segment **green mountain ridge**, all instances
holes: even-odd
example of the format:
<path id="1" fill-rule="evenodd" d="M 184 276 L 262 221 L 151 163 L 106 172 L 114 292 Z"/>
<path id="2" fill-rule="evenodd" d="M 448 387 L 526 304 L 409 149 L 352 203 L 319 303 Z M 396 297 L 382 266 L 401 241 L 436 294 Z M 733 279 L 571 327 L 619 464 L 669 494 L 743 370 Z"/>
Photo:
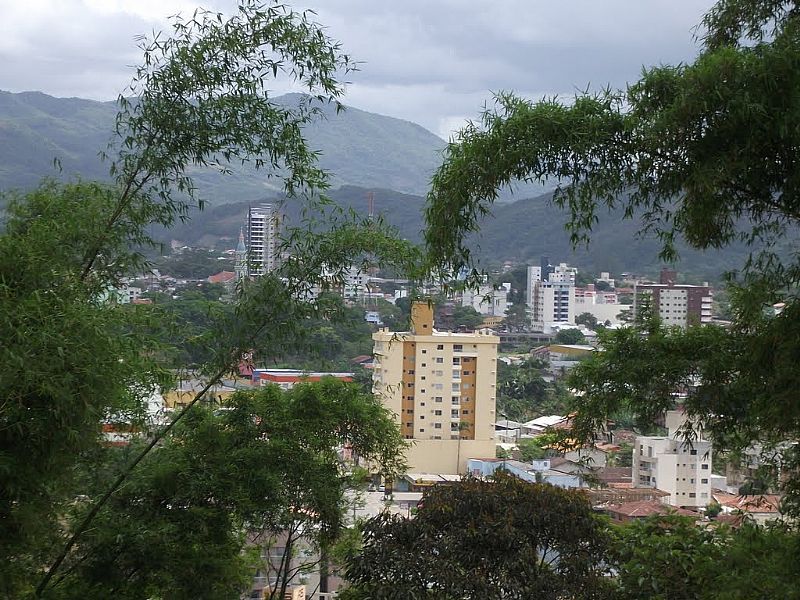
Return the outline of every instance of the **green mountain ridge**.
<path id="1" fill-rule="evenodd" d="M 107 179 L 107 168 L 97 156 L 111 141 L 117 106 L 115 102 L 101 102 L 76 98 L 57 98 L 38 92 L 15 93 L 0 91 L 0 189 L 26 189 L 35 185 L 45 176 L 69 178 L 79 176 L 85 179 Z M 445 141 L 415 123 L 349 107 L 337 113 L 331 105 L 321 105 L 321 118 L 304 128 L 310 147 L 319 152 L 319 164 L 331 174 L 331 184 L 396 189 L 407 193 L 423 194 L 427 192 L 430 176 L 439 164 Z M 214 203 L 254 201 L 267 194 L 280 192 L 280 185 L 263 173 L 246 166 L 233 168 L 233 173 L 225 177 L 210 169 L 193 169 L 200 195 Z M 298 102 L 298 94 L 288 94 L 274 99 L 276 103 L 287 105 Z M 61 162 L 61 173 L 54 168 L 54 158 Z"/>
<path id="2" fill-rule="evenodd" d="M 509 260 L 517 264 L 538 264 L 540 256 L 547 255 L 552 261 L 566 262 L 592 272 L 609 271 L 615 274 L 630 272 L 655 275 L 663 264 L 658 258 L 659 242 L 652 237 L 639 236 L 640 221 L 624 220 L 621 211 L 602 214 L 592 233 L 590 245 L 573 249 L 566 229 L 567 213 L 552 203 L 552 192 L 512 203 L 495 205 L 493 214 L 483 220 L 481 232 L 473 237 L 472 246 L 484 267 L 491 268 Z M 329 192 L 330 197 L 339 205 L 367 215 L 367 192 L 372 191 L 374 195 L 375 213 L 381 216 L 405 238 L 415 242 L 422 242 L 425 198 L 389 190 L 371 190 L 355 186 L 344 186 Z M 190 245 L 225 248 L 232 248 L 245 221 L 249 203 L 243 202 L 216 206 L 193 214 L 191 220 L 165 233 L 165 240 L 174 239 Z M 714 250 L 702 252 L 679 243 L 681 260 L 677 267 L 685 275 L 696 280 L 718 281 L 723 272 L 742 267 L 748 251 L 742 244 L 734 244 L 723 251 Z M 289 220 L 297 214 L 290 203 L 283 208 Z"/>

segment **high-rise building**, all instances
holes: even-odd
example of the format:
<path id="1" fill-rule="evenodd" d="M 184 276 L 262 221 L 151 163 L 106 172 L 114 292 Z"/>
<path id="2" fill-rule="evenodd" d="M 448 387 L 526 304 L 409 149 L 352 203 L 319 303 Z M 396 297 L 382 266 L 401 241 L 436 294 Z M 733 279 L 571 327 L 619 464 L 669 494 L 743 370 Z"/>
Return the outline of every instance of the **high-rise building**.
<path id="1" fill-rule="evenodd" d="M 649 305 L 650 309 L 658 316 L 665 325 L 685 327 L 691 324 L 708 323 L 712 321 L 712 292 L 707 283 L 701 286 L 693 285 L 675 284 L 676 272 L 664 268 L 660 275 L 659 283 L 637 283 L 634 288 L 634 302 L 633 309 L 635 317 L 641 315 L 644 305 Z"/>
<path id="2" fill-rule="evenodd" d="M 250 207 L 248 212 L 247 229 L 247 243 L 249 275 L 259 276 L 272 271 L 278 266 L 278 253 L 280 216 L 275 205 L 267 203 L 254 207 Z"/>
<path id="3" fill-rule="evenodd" d="M 495 457 L 494 423 L 495 419 L 497 352 L 499 338 L 487 330 L 470 333 L 441 332 L 434 330 L 432 306 L 425 302 L 415 302 L 412 306 L 411 332 L 394 332 L 384 329 L 373 335 L 376 364 L 373 371 L 373 391 L 382 397 L 384 403 L 396 416 L 404 438 L 411 442 L 406 454 L 410 472 L 447 473 L 462 473 L 466 471 L 468 458 Z"/>
<path id="4" fill-rule="evenodd" d="M 555 323 L 574 323 L 575 311 L 575 281 L 577 270 L 563 263 L 555 267 L 549 264 L 549 257 L 542 257 L 540 267 L 528 267 L 527 298 L 530 320 L 535 330 L 546 331 Z"/>

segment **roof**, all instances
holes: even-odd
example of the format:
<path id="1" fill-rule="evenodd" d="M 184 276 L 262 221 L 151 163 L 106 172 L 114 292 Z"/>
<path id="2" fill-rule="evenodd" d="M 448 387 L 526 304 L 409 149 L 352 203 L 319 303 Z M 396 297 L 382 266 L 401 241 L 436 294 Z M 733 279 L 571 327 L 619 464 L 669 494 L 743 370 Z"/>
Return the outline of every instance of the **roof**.
<path id="1" fill-rule="evenodd" d="M 780 513 L 780 506 L 781 496 L 773 494 L 757 495 L 743 495 L 739 496 L 722 492 L 713 492 L 712 497 L 722 506 L 735 510 L 752 513 Z"/>
<path id="2" fill-rule="evenodd" d="M 419 485 L 431 485 L 436 484 L 457 482 L 461 480 L 460 476 L 456 474 L 444 474 L 422 473 L 406 473 L 403 478 L 414 484 Z"/>
<path id="3" fill-rule="evenodd" d="M 373 356 L 369 355 L 359 355 L 353 358 L 352 358 L 350 362 L 352 363 L 359 364 L 372 361 L 373 360 Z"/>
<path id="4" fill-rule="evenodd" d="M 631 482 L 632 476 L 632 467 L 601 467 L 596 472 L 597 477 L 601 482 L 610 483 L 612 482 L 619 483 Z"/>
<path id="5" fill-rule="evenodd" d="M 221 271 L 221 272 L 210 276 L 206 279 L 210 283 L 225 283 L 233 280 L 236 276 L 235 272 L 227 271 Z"/>
<path id="6" fill-rule="evenodd" d="M 311 372 L 294 369 L 253 369 L 253 379 L 265 380 L 272 382 L 289 382 L 312 381 L 317 381 L 324 377 L 329 376 L 345 380 L 346 381 L 351 381 L 354 374 L 349 372 Z"/>
<path id="7" fill-rule="evenodd" d="M 652 500 L 629 502 L 619 504 L 611 505 L 606 508 L 607 512 L 618 514 L 633 518 L 643 518 L 658 514 L 674 514 L 699 518 L 698 514 L 688 510 L 663 504 L 660 502 Z"/>
<path id="8" fill-rule="evenodd" d="M 523 425 L 518 422 L 512 420 L 504 419 L 506 420 L 501 420 L 494 423 L 495 428 L 508 429 L 517 429 Z"/>
<path id="9" fill-rule="evenodd" d="M 540 427 L 545 428 L 553 426 L 563 421 L 565 417 L 557 415 L 551 415 L 549 416 L 544 416 L 528 421 L 523 424 L 526 427 Z"/>

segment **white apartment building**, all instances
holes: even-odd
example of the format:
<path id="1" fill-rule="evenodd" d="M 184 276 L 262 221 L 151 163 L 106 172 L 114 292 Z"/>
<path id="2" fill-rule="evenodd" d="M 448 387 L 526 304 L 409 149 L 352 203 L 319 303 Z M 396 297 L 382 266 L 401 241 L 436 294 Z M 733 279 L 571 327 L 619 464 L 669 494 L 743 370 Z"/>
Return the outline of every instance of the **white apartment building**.
<path id="1" fill-rule="evenodd" d="M 280 216 L 275 205 L 266 203 L 255 207 L 250 207 L 248 212 L 247 229 L 247 248 L 249 256 L 249 274 L 257 276 L 273 271 L 278 265 L 278 255 Z"/>
<path id="2" fill-rule="evenodd" d="M 403 435 L 410 443 L 406 455 L 410 472 L 445 473 L 466 473 L 468 458 L 495 457 L 494 422 L 495 418 L 497 353 L 499 338 L 486 329 L 471 334 L 434 331 L 432 306 L 422 301 L 412 304 L 412 326 L 410 332 L 392 332 L 385 328 L 373 335 L 376 365 L 373 370 L 373 390 L 396 416 Z"/>
<path id="3" fill-rule="evenodd" d="M 671 506 L 703 507 L 712 501 L 711 492 L 712 450 L 711 442 L 701 439 L 694 440 L 691 444 L 680 438 L 679 429 L 685 420 L 681 412 L 670 410 L 667 414 L 667 424 L 669 431 L 668 436 L 638 436 L 635 441 L 632 472 L 634 486 L 657 488 L 671 494 L 666 500 Z"/>
<path id="4" fill-rule="evenodd" d="M 573 286 L 575 285 L 577 273 L 577 268 L 570 267 L 565 263 L 561 263 L 553 268 L 553 271 L 549 274 L 548 281 L 553 282 L 557 282 L 568 283 Z"/>
<path id="5" fill-rule="evenodd" d="M 529 266 L 527 282 L 527 302 L 531 323 L 534 329 L 540 331 L 550 331 L 553 325 L 557 323 L 574 323 L 574 319 L 577 314 L 575 310 L 575 280 L 577 269 L 570 267 L 565 263 L 561 263 L 557 266 Z M 546 263 L 546 257 L 542 258 L 542 264 Z"/>
<path id="6" fill-rule="evenodd" d="M 462 306 L 469 306 L 481 314 L 487 316 L 495 316 L 504 317 L 508 308 L 508 295 L 510 292 L 511 283 L 503 283 L 497 290 L 491 285 L 483 285 L 477 290 L 469 289 L 464 291 L 462 295 Z"/>

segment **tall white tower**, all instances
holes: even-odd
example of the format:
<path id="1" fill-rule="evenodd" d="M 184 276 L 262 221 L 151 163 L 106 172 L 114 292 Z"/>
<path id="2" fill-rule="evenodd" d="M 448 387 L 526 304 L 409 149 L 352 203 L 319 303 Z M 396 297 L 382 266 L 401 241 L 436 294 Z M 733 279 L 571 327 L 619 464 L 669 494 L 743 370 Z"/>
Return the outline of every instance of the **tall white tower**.
<path id="1" fill-rule="evenodd" d="M 256 207 L 250 207 L 248 214 L 247 229 L 247 248 L 249 255 L 249 274 L 257 276 L 275 270 L 278 260 L 277 251 L 279 232 L 279 214 L 273 204 L 264 203 Z"/>

